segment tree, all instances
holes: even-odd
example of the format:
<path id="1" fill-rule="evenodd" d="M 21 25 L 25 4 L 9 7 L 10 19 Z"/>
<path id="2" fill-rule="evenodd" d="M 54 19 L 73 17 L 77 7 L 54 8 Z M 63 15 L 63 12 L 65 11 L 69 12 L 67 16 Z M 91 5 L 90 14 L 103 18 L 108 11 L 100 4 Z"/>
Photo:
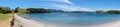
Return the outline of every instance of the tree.
<path id="1" fill-rule="evenodd" d="M 14 12 L 17 13 L 18 13 L 18 9 L 21 7 L 17 7 L 17 9 L 16 7 Z"/>
<path id="2" fill-rule="evenodd" d="M 17 13 L 26 13 L 28 11 L 24 8 L 18 8 L 17 11 Z"/>
<path id="3" fill-rule="evenodd" d="M 1 7 L 0 5 L 0 13 L 6 14 L 7 13 L 11 13 L 11 11 L 9 7 Z"/>
<path id="4" fill-rule="evenodd" d="M 108 13 L 113 14 L 120 14 L 120 11 L 118 10 L 111 10 L 109 11 L 108 12 Z"/>
<path id="5" fill-rule="evenodd" d="M 50 11 L 43 8 L 28 8 L 26 9 L 30 12 L 27 13 L 50 13 Z"/>
<path id="6" fill-rule="evenodd" d="M 105 14 L 120 14 L 120 11 L 118 10 L 110 10 L 106 11 L 100 10 L 98 11 L 96 11 L 96 13 Z"/>

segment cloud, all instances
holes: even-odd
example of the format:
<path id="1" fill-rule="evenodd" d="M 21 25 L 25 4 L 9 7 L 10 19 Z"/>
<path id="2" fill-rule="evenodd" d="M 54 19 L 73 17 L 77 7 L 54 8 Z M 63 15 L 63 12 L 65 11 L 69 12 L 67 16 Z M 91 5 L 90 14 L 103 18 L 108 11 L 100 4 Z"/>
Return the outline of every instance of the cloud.
<path id="1" fill-rule="evenodd" d="M 65 10 L 65 11 L 90 11 L 90 9 L 88 8 L 77 6 L 69 0 L 39 0 L 39 1 L 44 1 L 45 3 L 46 1 L 50 1 L 49 3 L 46 3 L 46 4 L 49 4 L 47 6 L 51 6 L 51 7 L 57 7 L 57 8 L 61 8 L 61 10 Z M 50 2 L 62 2 L 62 3 L 66 3 L 71 5 L 65 5 L 65 4 L 50 3 Z M 45 6 L 46 6 L 46 5 Z"/>
<path id="2" fill-rule="evenodd" d="M 74 4 L 70 1 L 68 0 L 60 0 L 58 1 L 68 3 L 72 5 Z"/>
<path id="3" fill-rule="evenodd" d="M 90 11 L 90 8 L 86 8 L 78 6 L 73 6 L 61 5 L 50 5 L 52 6 L 60 8 L 62 8 L 62 10 L 69 11 Z"/>
<path id="4" fill-rule="evenodd" d="M 38 1 L 45 1 L 56 2 L 60 2 L 69 4 L 73 5 L 73 3 L 71 1 L 67 0 L 35 0 Z"/>

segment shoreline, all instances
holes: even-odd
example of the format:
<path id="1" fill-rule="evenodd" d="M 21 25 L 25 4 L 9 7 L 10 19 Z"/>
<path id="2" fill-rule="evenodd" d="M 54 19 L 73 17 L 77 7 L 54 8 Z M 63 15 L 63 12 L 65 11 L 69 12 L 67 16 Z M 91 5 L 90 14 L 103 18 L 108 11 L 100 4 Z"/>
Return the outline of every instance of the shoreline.
<path id="1" fill-rule="evenodd" d="M 14 18 L 15 18 L 14 25 L 13 27 L 120 27 L 119 24 L 120 26 L 120 20 L 115 21 L 108 23 L 97 25 L 92 25 L 88 26 L 90 25 L 86 26 L 67 26 L 55 25 L 51 25 L 40 22 L 35 20 L 23 17 L 16 14 L 15 13 Z"/>
<path id="2" fill-rule="evenodd" d="M 14 22 L 14 26 L 12 27 L 22 27 L 20 26 L 25 27 L 45 27 L 47 26 L 50 27 L 48 26 L 53 27 L 55 26 L 51 25 L 39 22 L 35 20 L 27 18 L 22 17 L 16 14 L 14 14 L 14 18 L 15 18 Z"/>
<path id="3" fill-rule="evenodd" d="M 26 19 L 16 14 L 14 15 L 14 18 L 15 18 L 14 25 L 13 27 L 23 27 L 24 26 L 24 27 L 35 27 L 38 26 L 39 24 L 36 23 L 36 22 L 34 22 L 31 20 L 30 19 Z M 31 24 L 31 23 L 34 23 L 34 24 Z M 40 25 L 39 27 L 41 27 Z M 37 25 L 36 24 L 37 24 Z"/>

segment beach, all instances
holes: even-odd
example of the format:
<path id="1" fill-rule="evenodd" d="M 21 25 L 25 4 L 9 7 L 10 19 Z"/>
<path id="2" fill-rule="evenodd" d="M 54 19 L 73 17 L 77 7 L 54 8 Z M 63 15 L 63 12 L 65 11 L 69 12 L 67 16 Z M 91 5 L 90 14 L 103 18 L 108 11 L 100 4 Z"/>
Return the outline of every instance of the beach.
<path id="1" fill-rule="evenodd" d="M 16 14 L 14 14 L 14 18 L 15 18 L 14 22 L 14 26 L 12 27 L 120 27 L 120 20 L 115 21 L 107 23 L 96 25 L 92 25 L 82 26 L 78 26 L 66 25 L 68 26 L 60 25 L 53 25 L 47 24 L 40 22 L 30 19 L 25 18 L 20 16 Z"/>
<path id="2" fill-rule="evenodd" d="M 45 23 L 41 23 L 31 19 L 24 18 L 16 14 L 15 13 L 14 18 L 15 18 L 14 25 L 13 27 L 46 27 L 46 26 L 50 27 L 48 26 L 52 27 L 54 26 L 48 25 L 43 24 Z"/>

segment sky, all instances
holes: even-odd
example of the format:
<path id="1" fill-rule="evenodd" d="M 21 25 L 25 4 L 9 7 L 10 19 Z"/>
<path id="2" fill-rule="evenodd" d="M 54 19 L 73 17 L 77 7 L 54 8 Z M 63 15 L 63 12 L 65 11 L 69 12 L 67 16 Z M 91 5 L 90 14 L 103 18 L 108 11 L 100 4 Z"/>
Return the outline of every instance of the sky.
<path id="1" fill-rule="evenodd" d="M 59 10 L 72 11 L 90 11 L 103 10 L 120 10 L 120 0 L 0 0 L 0 6 L 3 6 L 13 8 L 13 9 L 17 7 L 26 8 L 40 8 L 53 9 Z"/>

